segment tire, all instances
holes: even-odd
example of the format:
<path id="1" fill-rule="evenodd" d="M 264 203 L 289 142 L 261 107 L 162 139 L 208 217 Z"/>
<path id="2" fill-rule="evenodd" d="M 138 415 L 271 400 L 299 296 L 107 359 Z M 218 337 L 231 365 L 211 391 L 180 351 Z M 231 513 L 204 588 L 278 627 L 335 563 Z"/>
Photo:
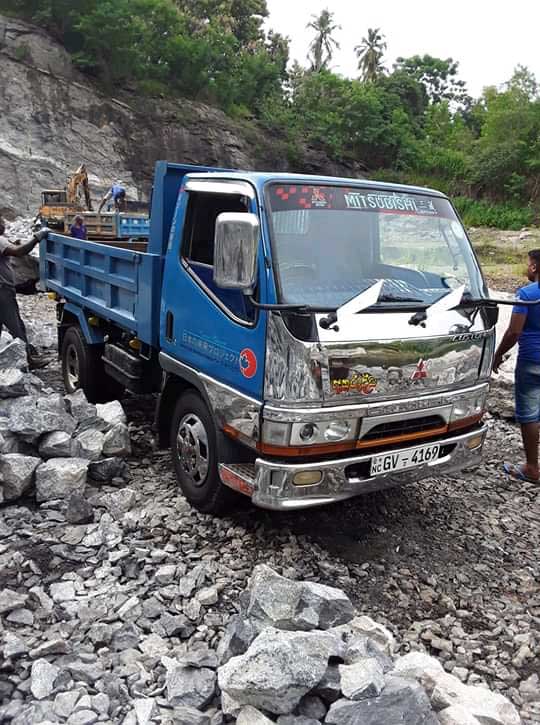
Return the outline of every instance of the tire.
<path id="1" fill-rule="evenodd" d="M 90 403 L 104 403 L 121 398 L 125 390 L 123 386 L 106 374 L 101 357 L 102 353 L 101 347 L 88 345 L 79 327 L 71 325 L 64 334 L 61 350 L 62 374 L 65 388 L 67 393 L 72 393 L 81 387 Z"/>
<path id="2" fill-rule="evenodd" d="M 185 497 L 192 506 L 202 513 L 221 515 L 239 507 L 239 499 L 243 497 L 228 488 L 221 482 L 218 470 L 218 437 L 222 435 L 217 431 L 210 413 L 205 403 L 196 392 L 189 391 L 182 394 L 177 402 L 172 420 L 171 431 L 171 448 L 174 468 L 179 485 Z"/>

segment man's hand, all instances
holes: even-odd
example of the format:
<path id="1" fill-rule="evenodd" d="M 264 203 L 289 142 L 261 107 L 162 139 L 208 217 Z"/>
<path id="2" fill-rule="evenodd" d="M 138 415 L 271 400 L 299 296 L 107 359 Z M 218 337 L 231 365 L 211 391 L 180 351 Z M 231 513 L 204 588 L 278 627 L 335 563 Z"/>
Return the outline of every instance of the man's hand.
<path id="1" fill-rule="evenodd" d="M 46 238 L 49 233 L 51 231 L 49 228 L 45 227 L 41 229 L 34 233 L 34 237 L 38 243 L 39 242 L 43 240 L 42 239 Z"/>
<path id="2" fill-rule="evenodd" d="M 493 372 L 497 374 L 501 365 L 503 361 L 503 358 L 501 354 L 497 353 L 496 352 L 494 359 L 492 368 Z"/>

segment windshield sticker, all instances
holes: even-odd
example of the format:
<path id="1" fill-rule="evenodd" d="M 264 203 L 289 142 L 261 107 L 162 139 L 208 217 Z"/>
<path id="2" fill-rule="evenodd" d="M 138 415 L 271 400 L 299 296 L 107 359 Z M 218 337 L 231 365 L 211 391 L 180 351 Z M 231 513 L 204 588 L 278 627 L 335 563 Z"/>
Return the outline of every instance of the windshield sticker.
<path id="1" fill-rule="evenodd" d="M 327 210 L 358 211 L 405 215 L 453 217 L 452 209 L 447 199 L 416 194 L 409 194 L 330 186 L 272 185 L 270 189 L 270 194 L 272 211 L 322 209 Z"/>
<path id="2" fill-rule="evenodd" d="M 338 394 L 350 392 L 356 392 L 365 395 L 371 394 L 377 388 L 378 380 L 373 375 L 367 372 L 365 372 L 360 374 L 354 373 L 351 379 L 347 378 L 335 379 L 331 381 L 333 392 Z"/>

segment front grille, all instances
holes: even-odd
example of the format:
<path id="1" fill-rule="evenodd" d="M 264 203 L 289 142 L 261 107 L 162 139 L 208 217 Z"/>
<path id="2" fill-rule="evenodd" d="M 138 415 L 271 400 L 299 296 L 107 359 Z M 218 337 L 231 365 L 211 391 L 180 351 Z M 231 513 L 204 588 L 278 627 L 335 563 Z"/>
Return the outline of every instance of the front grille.
<path id="1" fill-rule="evenodd" d="M 397 420 L 390 422 L 380 424 L 368 431 L 365 435 L 360 438 L 362 442 L 367 441 L 423 432 L 428 431 L 446 426 L 446 423 L 442 417 L 437 415 L 433 415 L 418 418 L 403 420 Z"/>

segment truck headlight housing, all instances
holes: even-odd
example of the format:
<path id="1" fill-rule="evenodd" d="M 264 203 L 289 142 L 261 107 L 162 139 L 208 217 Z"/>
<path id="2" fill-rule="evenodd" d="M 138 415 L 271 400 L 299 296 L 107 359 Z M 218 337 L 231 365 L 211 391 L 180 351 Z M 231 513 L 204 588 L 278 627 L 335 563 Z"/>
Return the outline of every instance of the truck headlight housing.
<path id="1" fill-rule="evenodd" d="M 297 446 L 338 443 L 357 439 L 358 419 L 334 419 L 336 420 L 321 421 L 306 423 L 293 423 L 291 430 L 291 446 Z"/>
<path id="2" fill-rule="evenodd" d="M 450 419 L 450 424 L 467 419 L 482 415 L 485 410 L 487 396 L 486 391 L 480 391 L 470 395 L 458 397 L 454 402 Z"/>

